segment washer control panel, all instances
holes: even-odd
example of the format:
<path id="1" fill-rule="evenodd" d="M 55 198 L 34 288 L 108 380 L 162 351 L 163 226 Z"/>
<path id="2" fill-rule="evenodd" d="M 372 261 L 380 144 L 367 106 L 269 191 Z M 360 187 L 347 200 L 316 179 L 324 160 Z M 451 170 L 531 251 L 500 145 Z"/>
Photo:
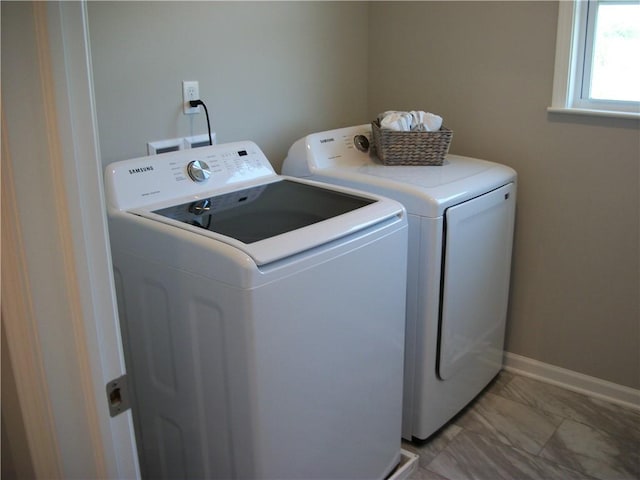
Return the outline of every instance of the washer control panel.
<path id="1" fill-rule="evenodd" d="M 187 172 L 189 176 L 193 181 L 198 182 L 204 182 L 210 177 L 211 173 L 209 166 L 205 161 L 201 160 L 192 160 L 187 166 Z"/>
<path id="2" fill-rule="evenodd" d="M 150 204 L 188 196 L 198 197 L 206 193 L 209 197 L 217 190 L 225 191 L 230 187 L 270 177 L 278 177 L 267 158 L 254 142 L 243 141 L 137 158 L 113 163 L 105 169 L 105 182 L 107 199 L 110 205 L 122 210 L 137 208 Z"/>

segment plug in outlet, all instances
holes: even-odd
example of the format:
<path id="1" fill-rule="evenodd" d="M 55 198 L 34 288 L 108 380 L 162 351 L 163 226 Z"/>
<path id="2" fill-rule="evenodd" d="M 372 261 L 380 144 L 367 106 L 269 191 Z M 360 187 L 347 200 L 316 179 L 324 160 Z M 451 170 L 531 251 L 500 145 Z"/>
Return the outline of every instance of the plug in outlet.
<path id="1" fill-rule="evenodd" d="M 183 91 L 183 110 L 184 114 L 195 114 L 200 113 L 200 106 L 195 107 L 191 107 L 189 103 L 192 100 L 200 100 L 199 91 L 199 81 L 182 81 Z"/>

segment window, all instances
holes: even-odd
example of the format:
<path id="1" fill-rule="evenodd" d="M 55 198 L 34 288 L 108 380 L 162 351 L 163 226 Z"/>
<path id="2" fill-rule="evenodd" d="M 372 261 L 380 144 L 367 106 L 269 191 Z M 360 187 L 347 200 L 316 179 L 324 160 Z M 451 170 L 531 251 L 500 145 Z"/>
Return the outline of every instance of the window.
<path id="1" fill-rule="evenodd" d="M 559 12 L 553 99 L 549 110 L 599 115 L 607 115 L 631 117 L 640 117 L 640 2 L 636 0 L 578 0 L 559 3 Z"/>

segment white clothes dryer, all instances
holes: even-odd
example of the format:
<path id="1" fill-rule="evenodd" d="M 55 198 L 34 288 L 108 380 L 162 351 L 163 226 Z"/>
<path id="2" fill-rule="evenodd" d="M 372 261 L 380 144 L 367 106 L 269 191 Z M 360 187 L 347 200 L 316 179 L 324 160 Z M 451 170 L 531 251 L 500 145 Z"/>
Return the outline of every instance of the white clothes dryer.
<path id="1" fill-rule="evenodd" d="M 448 154 L 443 166 L 384 166 L 370 150 L 371 125 L 359 125 L 310 135 L 295 142 L 283 164 L 283 174 L 366 190 L 398 200 L 406 207 L 409 219 L 409 254 L 404 384 L 403 438 L 426 439 L 447 422 L 476 396 L 501 369 L 508 298 L 516 196 L 516 172 L 507 166 L 472 158 Z"/>
<path id="2" fill-rule="evenodd" d="M 193 479 L 211 478 L 292 479 L 315 478 L 384 479 L 400 462 L 407 234 L 406 212 L 400 203 L 372 194 L 277 175 L 260 149 L 253 142 L 238 142 L 116 162 L 107 167 L 105 177 L 109 226 L 119 310 L 128 376 L 133 392 L 133 415 L 143 477 Z"/>

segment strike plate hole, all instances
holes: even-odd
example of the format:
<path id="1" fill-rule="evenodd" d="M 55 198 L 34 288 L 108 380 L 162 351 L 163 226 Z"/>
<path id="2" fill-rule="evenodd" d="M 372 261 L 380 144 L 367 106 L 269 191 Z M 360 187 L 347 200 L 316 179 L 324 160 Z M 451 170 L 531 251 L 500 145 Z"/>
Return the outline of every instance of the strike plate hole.
<path id="1" fill-rule="evenodd" d="M 116 388 L 111 392 L 110 393 L 109 398 L 111 406 L 114 407 L 118 407 L 122 402 L 122 400 L 120 388 Z"/>

